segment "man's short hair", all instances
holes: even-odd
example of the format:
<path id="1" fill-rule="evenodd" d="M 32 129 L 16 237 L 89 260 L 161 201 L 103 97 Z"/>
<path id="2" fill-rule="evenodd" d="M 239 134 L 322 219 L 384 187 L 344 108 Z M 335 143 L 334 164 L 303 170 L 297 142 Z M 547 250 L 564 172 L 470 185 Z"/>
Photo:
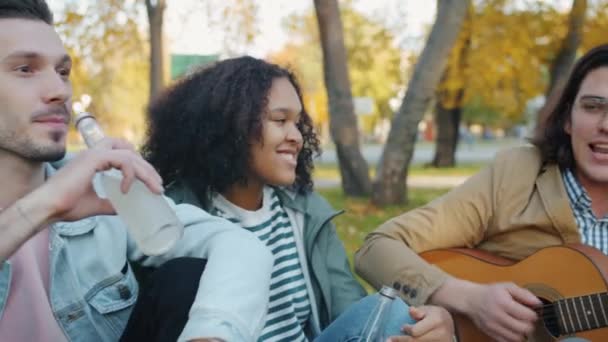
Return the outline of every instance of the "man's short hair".
<path id="1" fill-rule="evenodd" d="M 48 6 L 45 0 L 0 0 L 0 19 L 24 19 L 39 20 L 51 25 L 53 24 L 53 15 Z"/>

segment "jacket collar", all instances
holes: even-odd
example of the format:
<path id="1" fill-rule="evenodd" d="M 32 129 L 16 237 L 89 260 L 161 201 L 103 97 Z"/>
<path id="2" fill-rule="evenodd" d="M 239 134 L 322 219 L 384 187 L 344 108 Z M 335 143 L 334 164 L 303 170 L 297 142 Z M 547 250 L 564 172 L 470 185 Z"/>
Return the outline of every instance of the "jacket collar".
<path id="1" fill-rule="evenodd" d="M 565 243 L 580 243 L 581 239 L 577 227 L 572 210 L 569 203 L 569 198 L 562 180 L 560 168 L 557 165 L 553 164 L 545 166 L 540 172 L 542 173 L 537 177 L 536 184 L 537 188 L 544 206 L 554 226 L 560 233 Z"/>
<path id="2" fill-rule="evenodd" d="M 53 164 L 49 163 L 45 163 L 44 165 L 45 173 L 45 181 L 49 178 L 54 174 L 55 174 L 60 166 Z"/>
<path id="3" fill-rule="evenodd" d="M 165 195 L 170 197 L 177 204 L 184 203 L 192 205 L 207 210 L 196 194 L 192 191 L 190 186 L 186 182 L 182 181 L 176 181 L 169 184 L 166 188 Z"/>
<path id="4" fill-rule="evenodd" d="M 273 187 L 279 198 L 282 204 L 286 207 L 296 211 L 303 212 L 307 211 L 308 204 L 305 196 L 298 195 L 295 191 L 282 187 Z"/>
<path id="5" fill-rule="evenodd" d="M 337 211 L 329 205 L 329 203 L 318 194 L 314 192 L 311 192 L 304 195 L 282 187 L 274 187 L 275 190 L 284 206 L 290 209 L 307 214 L 311 214 L 323 220 L 324 217 L 334 216 L 344 211 Z"/>
<path id="6" fill-rule="evenodd" d="M 313 192 L 309 194 L 303 195 L 289 189 L 282 187 L 274 187 L 275 191 L 284 207 L 313 218 L 320 221 L 325 221 L 330 218 L 341 213 L 343 211 L 336 211 L 324 200 L 317 194 Z M 201 202 L 188 185 L 184 182 L 176 182 L 167 186 L 166 194 L 170 197 L 177 203 L 187 203 L 201 208 L 208 209 L 203 207 Z"/>

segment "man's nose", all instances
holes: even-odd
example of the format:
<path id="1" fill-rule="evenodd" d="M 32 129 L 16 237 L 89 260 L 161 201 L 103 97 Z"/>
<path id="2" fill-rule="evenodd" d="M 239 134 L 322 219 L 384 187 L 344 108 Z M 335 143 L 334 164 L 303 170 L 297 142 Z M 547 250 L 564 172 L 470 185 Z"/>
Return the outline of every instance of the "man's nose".
<path id="1" fill-rule="evenodd" d="M 53 70 L 48 72 L 45 76 L 43 95 L 43 101 L 46 103 L 57 103 L 62 104 L 66 102 L 70 99 L 72 94 L 72 90 L 70 82 Z"/>

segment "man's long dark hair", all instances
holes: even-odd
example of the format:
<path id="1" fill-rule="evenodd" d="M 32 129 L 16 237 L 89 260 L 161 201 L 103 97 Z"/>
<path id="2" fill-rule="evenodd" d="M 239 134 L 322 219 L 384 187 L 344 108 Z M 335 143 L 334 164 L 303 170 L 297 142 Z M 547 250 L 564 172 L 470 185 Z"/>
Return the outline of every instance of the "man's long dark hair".
<path id="1" fill-rule="evenodd" d="M 0 19 L 24 19 L 39 20 L 51 25 L 53 24 L 53 16 L 45 0 L 0 0 Z"/>
<path id="2" fill-rule="evenodd" d="M 213 193 L 220 193 L 237 182 L 245 182 L 250 163 L 250 146 L 253 141 L 260 141 L 263 115 L 267 112 L 269 91 L 275 78 L 287 78 L 294 87 L 303 105 L 300 87 L 295 77 L 289 70 L 253 57 L 240 57 L 222 61 L 193 72 L 162 93 L 148 108 L 148 126 L 147 137 L 142 149 L 143 156 L 156 168 L 166 184 L 176 181 L 182 181 L 193 190 L 205 206 Z M 298 127 L 303 137 L 303 146 L 298 158 L 295 182 L 292 189 L 302 192 L 310 191 L 312 187 L 313 156 L 319 152 L 319 141 L 314 131 L 311 118 L 303 107 Z"/>
<path id="3" fill-rule="evenodd" d="M 571 114 L 577 94 L 584 79 L 590 72 L 601 67 L 608 67 L 608 43 L 594 48 L 581 57 L 575 65 L 568 79 L 563 88 L 562 93 L 557 103 L 550 113 L 538 135 L 532 139 L 532 143 L 540 149 L 543 164 L 557 164 L 563 169 L 571 169 L 575 167 L 575 162 L 570 138 L 569 134 L 565 131 L 565 126 L 571 119 Z"/>

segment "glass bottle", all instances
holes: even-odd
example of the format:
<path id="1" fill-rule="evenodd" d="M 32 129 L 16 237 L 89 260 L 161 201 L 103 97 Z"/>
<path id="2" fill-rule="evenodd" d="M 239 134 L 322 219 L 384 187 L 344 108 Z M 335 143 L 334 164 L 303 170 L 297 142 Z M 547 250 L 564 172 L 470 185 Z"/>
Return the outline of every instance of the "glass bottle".
<path id="1" fill-rule="evenodd" d="M 385 327 L 390 311 L 391 306 L 398 293 L 397 290 L 387 286 L 383 286 L 379 292 L 379 301 L 371 313 L 365 325 L 358 341 L 361 342 L 385 342 L 389 336 L 385 336 Z"/>
<path id="2" fill-rule="evenodd" d="M 99 195 L 108 199 L 119 216 L 129 229 L 129 233 L 143 253 L 147 255 L 158 255 L 169 251 L 181 237 L 183 233 L 183 226 L 165 198 L 161 195 L 151 192 L 144 183 L 137 179 L 132 183 L 127 193 L 121 192 L 120 185 L 123 177 L 121 172 L 115 168 L 102 172 L 101 179 L 103 188 L 101 192 L 97 189 Z M 76 115 L 75 124 L 88 147 L 93 147 L 105 136 L 95 117 L 85 111 Z"/>

